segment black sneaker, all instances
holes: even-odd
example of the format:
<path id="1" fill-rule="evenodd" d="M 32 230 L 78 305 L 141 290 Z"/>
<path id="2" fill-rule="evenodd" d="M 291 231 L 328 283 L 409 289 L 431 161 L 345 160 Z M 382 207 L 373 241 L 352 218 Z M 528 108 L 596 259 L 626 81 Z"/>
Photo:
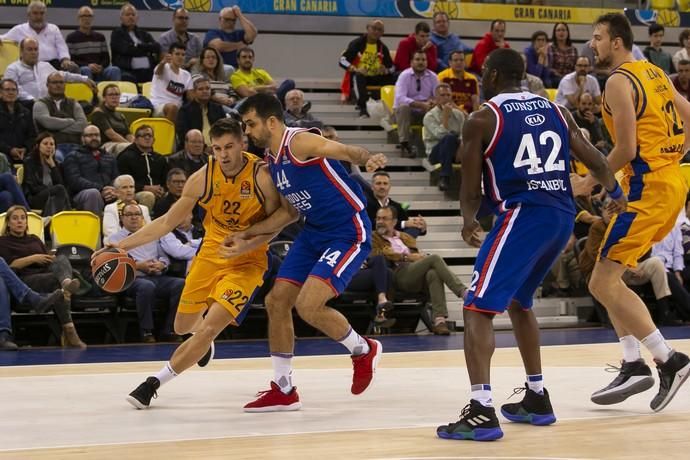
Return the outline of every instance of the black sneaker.
<path id="1" fill-rule="evenodd" d="M 215 352 L 215 346 L 213 341 L 212 341 L 209 349 L 206 353 L 197 363 L 198 367 L 204 367 L 213 359 Z"/>
<path id="2" fill-rule="evenodd" d="M 468 405 L 462 410 L 459 421 L 437 427 L 437 436 L 444 439 L 486 441 L 492 441 L 502 438 L 503 434 L 494 408 L 484 406 L 473 398 Z"/>
<path id="3" fill-rule="evenodd" d="M 544 388 L 543 395 L 531 390 L 526 383 L 525 386 L 514 389 L 514 395 L 525 392 L 522 402 L 505 404 L 501 408 L 501 412 L 504 417 L 513 422 L 520 423 L 529 423 L 533 425 L 542 426 L 549 425 L 555 423 L 556 419 L 549 397 L 548 391 Z"/>
<path id="4" fill-rule="evenodd" d="M 155 377 L 149 377 L 127 396 L 126 400 L 136 408 L 139 409 L 145 409 L 149 407 L 152 398 L 157 398 L 157 390 L 160 386 L 159 380 Z"/>
<path id="5" fill-rule="evenodd" d="M 687 380 L 690 375 L 690 358 L 686 355 L 675 350 L 665 363 L 657 363 L 657 367 L 660 381 L 659 393 L 654 397 L 650 404 L 651 409 L 657 412 L 662 410 L 671 401 L 682 384 Z"/>
<path id="6" fill-rule="evenodd" d="M 621 368 L 610 365 L 609 369 L 619 371 L 619 375 L 606 387 L 591 394 L 591 401 L 596 404 L 603 405 L 608 405 L 620 403 L 632 395 L 646 391 L 654 385 L 654 381 L 651 370 L 646 364 L 643 359 L 639 359 L 632 362 L 621 361 Z"/>

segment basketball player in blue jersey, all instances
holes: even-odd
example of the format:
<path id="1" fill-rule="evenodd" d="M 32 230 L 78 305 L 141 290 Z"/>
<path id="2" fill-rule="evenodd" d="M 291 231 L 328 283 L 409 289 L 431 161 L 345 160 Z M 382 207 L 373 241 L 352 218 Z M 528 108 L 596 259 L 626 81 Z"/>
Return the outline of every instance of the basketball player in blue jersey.
<path id="1" fill-rule="evenodd" d="M 267 161 L 271 175 L 279 191 L 306 219 L 305 229 L 300 233 L 282 264 L 273 287 L 265 299 L 269 322 L 269 342 L 274 374 L 269 390 L 259 393 L 259 398 L 245 405 L 245 412 L 261 412 L 297 410 L 302 406 L 291 378 L 294 337 L 292 318 L 293 306 L 306 322 L 345 346 L 351 352 L 354 370 L 351 392 L 358 395 L 366 390 L 371 382 L 382 351 L 381 343 L 358 335 L 339 312 L 326 306 L 327 301 L 343 292 L 371 250 L 371 225 L 366 212 L 366 200 L 358 184 L 350 178 L 340 161 L 347 161 L 373 171 L 386 165 L 386 157 L 381 154 L 372 155 L 364 149 L 345 145 L 323 138 L 318 130 L 285 127 L 281 103 L 273 96 L 260 93 L 246 99 L 240 109 L 246 133 L 255 145 L 267 148 Z M 227 245 L 239 255 L 243 250 L 243 246 L 254 237 L 275 233 L 280 228 L 272 225 L 271 217 L 230 238 Z"/>
<path id="2" fill-rule="evenodd" d="M 625 209 L 626 200 L 603 155 L 584 138 L 568 111 L 535 94 L 520 90 L 524 66 L 520 53 L 510 49 L 501 49 L 493 52 L 486 61 L 483 77 L 483 86 L 488 102 L 470 116 L 463 127 L 461 205 L 463 219 L 462 238 L 471 245 L 480 247 L 479 226 L 476 217 L 482 199 L 481 182 L 483 176 L 485 192 L 495 208 L 496 222 L 480 248 L 464 307 L 465 336 L 464 349 L 471 386 L 471 401 L 463 410 L 459 421 L 438 427 L 436 432 L 440 438 L 487 441 L 504 436 L 491 401 L 490 364 L 495 345 L 492 323 L 494 316 L 508 310 L 527 376 L 523 401 L 502 406 L 501 412 L 509 421 L 544 425 L 553 424 L 556 420 L 542 377 L 538 325 L 531 309 L 534 293 L 568 241 L 574 226 L 575 209 L 569 177 L 569 150 L 585 164 L 594 176 L 609 192 L 612 199 L 608 209 L 615 213 Z"/>

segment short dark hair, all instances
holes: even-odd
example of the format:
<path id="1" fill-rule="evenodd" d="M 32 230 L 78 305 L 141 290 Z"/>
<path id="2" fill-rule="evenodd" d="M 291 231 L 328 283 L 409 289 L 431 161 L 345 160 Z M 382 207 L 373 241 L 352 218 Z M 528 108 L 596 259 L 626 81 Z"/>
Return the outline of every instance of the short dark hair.
<path id="1" fill-rule="evenodd" d="M 170 181 L 174 175 L 181 175 L 185 176 L 185 180 L 187 178 L 187 174 L 186 173 L 183 169 L 179 168 L 173 168 L 168 171 L 166 178 L 166 181 Z"/>
<path id="2" fill-rule="evenodd" d="M 261 119 L 266 120 L 272 116 L 276 117 L 280 122 L 284 121 L 283 110 L 281 103 L 274 95 L 263 93 L 258 93 L 247 98 L 240 106 L 239 111 L 241 115 L 246 115 L 249 111 L 253 109 Z"/>
<path id="3" fill-rule="evenodd" d="M 420 32 L 430 33 L 431 30 L 429 26 L 426 22 L 422 21 L 418 22 L 415 26 L 415 34 L 417 34 Z"/>
<path id="4" fill-rule="evenodd" d="M 546 32 L 542 31 L 536 31 L 532 34 L 531 38 L 531 42 L 534 43 L 538 37 L 544 37 L 548 42 L 548 36 Z"/>
<path id="5" fill-rule="evenodd" d="M 500 80 L 507 82 L 516 82 L 520 86 L 525 69 L 525 64 L 520 53 L 512 49 L 506 48 L 497 49 L 490 53 L 485 62 L 486 71 L 496 70 Z"/>
<path id="6" fill-rule="evenodd" d="M 690 38 L 690 29 L 684 29 L 679 35 L 679 43 L 681 48 L 685 46 L 683 42 L 689 38 Z"/>
<path id="7" fill-rule="evenodd" d="M 455 50 L 450 53 L 449 58 L 449 62 L 454 58 L 452 57 L 456 54 L 462 54 L 464 59 L 465 54 L 464 50 L 460 50 L 462 49 L 458 50 Z"/>
<path id="8" fill-rule="evenodd" d="M 151 130 L 151 131 L 155 137 L 155 132 L 152 126 L 147 124 L 142 124 L 136 128 L 135 133 L 134 132 L 135 137 L 139 137 L 139 133 L 145 130 Z"/>
<path id="9" fill-rule="evenodd" d="M 186 46 L 179 42 L 174 42 L 169 46 L 168 51 L 171 55 L 176 49 L 182 49 L 180 50 L 186 51 Z"/>
<path id="10" fill-rule="evenodd" d="M 678 63 L 678 66 L 683 65 L 690 65 L 690 60 L 684 59 L 680 59 Z"/>
<path id="11" fill-rule="evenodd" d="M 392 218 L 397 220 L 398 216 L 397 210 L 395 207 L 391 206 L 382 206 L 377 212 L 381 210 L 388 210 L 391 212 L 392 216 Z"/>
<path id="12" fill-rule="evenodd" d="M 390 175 L 388 172 L 379 170 L 379 171 L 374 172 L 372 176 L 372 180 L 379 176 L 384 176 L 389 178 L 390 180 Z"/>
<path id="13" fill-rule="evenodd" d="M 503 24 L 505 27 L 506 23 L 505 20 L 501 19 L 494 19 L 491 23 L 490 30 L 493 30 L 496 24 Z"/>
<path id="14" fill-rule="evenodd" d="M 238 138 L 238 139 L 242 139 L 243 132 L 241 123 L 233 118 L 222 118 L 213 123 L 209 131 L 209 137 L 212 139 L 221 137 L 226 134 L 230 134 Z"/>
<path id="15" fill-rule="evenodd" d="M 608 32 L 612 40 L 617 38 L 621 39 L 626 50 L 631 51 L 634 43 L 634 39 L 632 29 L 629 21 L 625 15 L 618 13 L 609 13 L 600 16 L 596 21 L 594 25 L 606 24 L 608 28 Z"/>
<path id="16" fill-rule="evenodd" d="M 663 25 L 656 23 L 654 23 L 650 25 L 648 29 L 648 33 L 650 36 L 658 32 L 665 32 L 665 29 Z"/>
<path id="17" fill-rule="evenodd" d="M 253 49 L 247 46 L 245 46 L 237 51 L 237 55 L 238 57 L 243 53 L 248 53 L 252 55 L 253 56 L 255 56 L 255 53 Z"/>
<path id="18" fill-rule="evenodd" d="M 18 85 L 16 81 L 10 78 L 2 78 L 0 81 L 0 88 L 4 87 L 4 84 L 9 82 L 15 86 L 15 88 L 18 88 Z"/>

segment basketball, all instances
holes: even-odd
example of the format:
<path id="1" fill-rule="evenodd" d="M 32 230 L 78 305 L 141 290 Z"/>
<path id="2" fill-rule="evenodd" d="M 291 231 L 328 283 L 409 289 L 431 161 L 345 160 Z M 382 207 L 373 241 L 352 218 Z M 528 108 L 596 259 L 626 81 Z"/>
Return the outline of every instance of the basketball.
<path id="1" fill-rule="evenodd" d="M 211 11 L 212 0 L 185 0 L 184 5 L 189 11 L 200 12 L 207 12 Z"/>
<path id="2" fill-rule="evenodd" d="M 107 292 L 112 293 L 118 293 L 128 288 L 133 282 L 136 276 L 136 263 L 124 250 L 112 248 L 103 252 L 95 257 L 92 263 L 92 271 L 93 277 L 98 287 Z"/>

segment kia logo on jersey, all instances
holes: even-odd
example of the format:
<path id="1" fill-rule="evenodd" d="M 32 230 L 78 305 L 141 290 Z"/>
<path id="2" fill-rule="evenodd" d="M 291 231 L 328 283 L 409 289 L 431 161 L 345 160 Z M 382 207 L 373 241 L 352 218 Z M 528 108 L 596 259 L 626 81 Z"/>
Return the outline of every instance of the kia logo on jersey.
<path id="1" fill-rule="evenodd" d="M 546 120 L 544 116 L 540 114 L 531 114 L 533 115 L 528 115 L 525 119 L 525 121 L 528 125 L 533 126 L 538 126 L 544 123 Z"/>

